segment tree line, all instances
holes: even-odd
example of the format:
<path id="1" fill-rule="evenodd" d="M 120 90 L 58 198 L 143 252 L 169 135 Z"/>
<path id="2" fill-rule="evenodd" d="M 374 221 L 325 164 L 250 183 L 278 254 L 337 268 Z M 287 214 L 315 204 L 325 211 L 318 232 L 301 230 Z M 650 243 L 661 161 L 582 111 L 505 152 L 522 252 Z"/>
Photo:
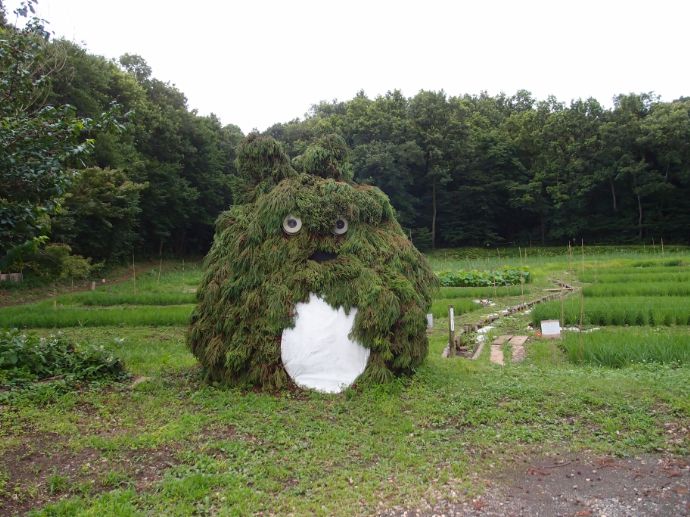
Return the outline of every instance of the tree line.
<path id="1" fill-rule="evenodd" d="M 524 90 L 511 95 L 449 95 L 442 91 L 422 91 L 409 98 L 396 90 L 372 99 L 360 91 L 352 100 L 318 103 L 304 119 L 275 124 L 262 133 L 277 140 L 297 165 L 309 146 L 319 141 L 335 142 L 342 147 L 336 153 L 355 180 L 377 185 L 389 196 L 402 224 L 418 247 L 552 243 L 583 237 L 587 242 L 635 242 L 656 237 L 678 242 L 688 242 L 690 223 L 690 98 L 662 102 L 650 92 L 618 95 L 609 109 L 593 98 L 564 103 L 553 97 L 540 101 Z M 51 39 L 42 22 L 30 17 L 31 1 L 18 13 L 30 20 L 21 30 L 8 23 L 0 1 L 0 256 L 5 268 L 25 250 L 34 251 L 49 242 L 67 244 L 74 253 L 99 261 L 117 262 L 135 255 L 204 254 L 211 243 L 215 218 L 233 202 L 231 186 L 238 177 L 234 159 L 245 136 L 237 125 L 223 125 L 215 115 L 202 116 L 189 108 L 184 94 L 171 84 L 152 77 L 150 68 L 141 56 L 126 54 L 116 60 L 105 59 L 70 41 Z"/>
<path id="2" fill-rule="evenodd" d="M 342 135 L 351 151 L 355 180 L 374 183 L 388 194 L 403 224 L 421 247 L 553 243 L 582 238 L 589 242 L 638 242 L 656 237 L 686 243 L 690 235 L 690 97 L 664 103 L 651 93 L 618 95 L 608 110 L 594 98 L 563 103 L 553 97 L 540 101 L 523 89 L 515 94 L 450 96 L 442 91 L 422 91 L 410 98 L 396 91 L 371 99 L 361 92 L 348 102 L 323 102 L 313 107 L 307 119 L 277 124 L 266 131 L 284 143 L 290 155 L 299 155 L 315 136 L 332 132 Z"/>

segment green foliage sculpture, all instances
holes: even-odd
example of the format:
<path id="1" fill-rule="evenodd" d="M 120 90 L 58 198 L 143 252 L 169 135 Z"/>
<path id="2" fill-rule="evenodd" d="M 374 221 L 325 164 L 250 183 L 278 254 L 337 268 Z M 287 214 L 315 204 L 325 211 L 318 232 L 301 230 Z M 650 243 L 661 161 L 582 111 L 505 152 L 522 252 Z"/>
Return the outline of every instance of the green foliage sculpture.
<path id="1" fill-rule="evenodd" d="M 349 336 L 368 350 L 366 368 L 360 378 L 383 383 L 397 374 L 409 373 L 424 360 L 428 349 L 425 317 L 436 281 L 424 258 L 412 245 L 397 222 L 388 198 L 377 188 L 348 182 L 342 179 L 347 173 L 347 166 L 332 137 L 324 139 L 295 164 L 301 171 L 295 170 L 277 142 L 270 138 L 252 135 L 239 147 L 234 199 L 240 202 L 219 217 L 213 245 L 206 259 L 206 269 L 188 335 L 188 346 L 201 363 L 209 380 L 236 385 L 256 385 L 267 388 L 282 388 L 292 383 L 281 359 L 281 339 L 284 331 L 295 326 L 295 307 L 315 294 L 331 306 L 356 315 Z"/>

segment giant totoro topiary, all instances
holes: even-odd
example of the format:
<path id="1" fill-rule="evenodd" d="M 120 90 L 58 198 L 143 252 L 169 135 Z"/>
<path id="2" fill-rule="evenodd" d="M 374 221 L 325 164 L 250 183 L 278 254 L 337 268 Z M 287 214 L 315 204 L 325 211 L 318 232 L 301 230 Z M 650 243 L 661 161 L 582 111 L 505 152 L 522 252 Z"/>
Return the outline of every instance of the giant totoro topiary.
<path id="1" fill-rule="evenodd" d="M 408 240 L 396 220 L 388 199 L 379 189 L 346 181 L 348 171 L 342 160 L 345 144 L 339 137 L 326 137 L 295 160 L 295 169 L 276 141 L 253 134 L 238 148 L 237 173 L 233 183 L 234 206 L 218 218 L 214 242 L 205 262 L 206 269 L 188 334 L 188 346 L 202 364 L 207 379 L 232 384 L 251 384 L 275 389 L 290 384 L 290 377 L 299 386 L 338 393 L 360 376 L 382 383 L 396 374 L 410 372 L 427 356 L 426 315 L 437 282 L 425 259 Z"/>

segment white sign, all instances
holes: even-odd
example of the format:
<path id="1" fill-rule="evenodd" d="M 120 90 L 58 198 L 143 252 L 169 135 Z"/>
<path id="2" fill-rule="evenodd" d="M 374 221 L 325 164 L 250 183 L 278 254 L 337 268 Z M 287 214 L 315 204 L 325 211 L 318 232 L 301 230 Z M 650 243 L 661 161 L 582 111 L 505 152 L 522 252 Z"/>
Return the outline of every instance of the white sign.
<path id="1" fill-rule="evenodd" d="M 542 336 L 545 337 L 559 338 L 560 336 L 561 329 L 559 320 L 541 320 L 541 328 Z"/>
<path id="2" fill-rule="evenodd" d="M 454 316 L 454 309 L 451 305 L 451 307 L 449 307 L 449 311 L 450 329 L 451 331 L 455 331 Z"/>
<path id="3" fill-rule="evenodd" d="M 427 323 L 427 328 L 429 329 L 433 329 L 433 314 L 430 313 L 426 315 Z"/>

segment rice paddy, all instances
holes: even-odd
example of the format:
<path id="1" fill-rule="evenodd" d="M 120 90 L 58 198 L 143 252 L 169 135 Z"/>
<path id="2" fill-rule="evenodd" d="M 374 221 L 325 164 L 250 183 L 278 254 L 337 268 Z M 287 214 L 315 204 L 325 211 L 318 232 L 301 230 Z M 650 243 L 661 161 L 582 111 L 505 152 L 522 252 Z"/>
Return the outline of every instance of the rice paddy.
<path id="1" fill-rule="evenodd" d="M 636 364 L 654 363 L 659 364 L 690 364 L 690 332 L 686 329 L 647 329 L 631 332 L 625 329 L 611 328 L 585 333 L 566 332 L 562 342 L 562 346 L 569 360 L 576 364 L 588 364 L 618 368 Z"/>
<path id="2" fill-rule="evenodd" d="M 641 282 L 630 282 L 626 283 L 618 282 L 597 283 L 590 285 L 584 287 L 583 292 L 585 297 L 610 297 L 633 296 L 690 296 L 690 279 L 687 281 Z"/>
<path id="3" fill-rule="evenodd" d="M 676 325 L 690 325 L 690 298 L 663 296 L 638 296 L 596 297 L 588 298 L 585 294 L 584 303 L 584 308 L 581 315 L 581 303 L 578 297 L 567 298 L 562 304 L 558 300 L 545 303 L 537 306 L 532 313 L 532 321 L 536 324 L 545 319 L 562 319 L 562 325 L 578 325 L 582 315 L 582 324 L 589 325 L 665 326 Z"/>

